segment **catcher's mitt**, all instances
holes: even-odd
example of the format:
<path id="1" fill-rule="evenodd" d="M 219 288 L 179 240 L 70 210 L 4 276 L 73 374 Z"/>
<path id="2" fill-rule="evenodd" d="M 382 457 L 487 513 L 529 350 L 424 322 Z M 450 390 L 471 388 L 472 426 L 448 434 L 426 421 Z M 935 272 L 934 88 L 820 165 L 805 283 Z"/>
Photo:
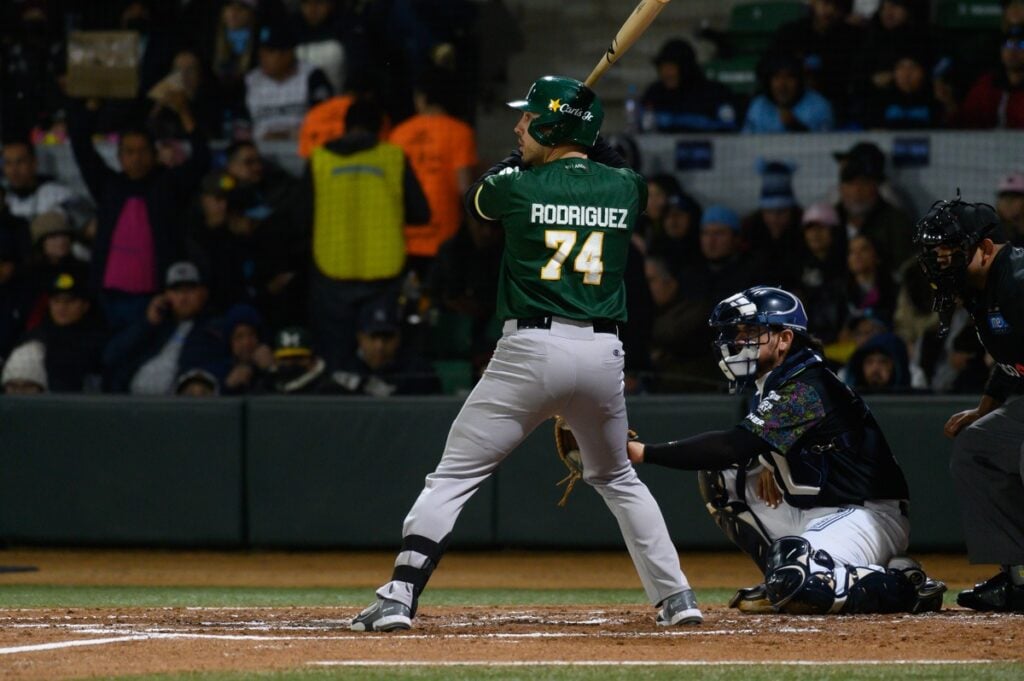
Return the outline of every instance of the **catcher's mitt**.
<path id="1" fill-rule="evenodd" d="M 569 472 L 556 486 L 567 485 L 564 494 L 558 503 L 558 507 L 564 507 L 575 485 L 583 476 L 583 465 L 578 443 L 571 429 L 565 419 L 561 416 L 555 416 L 554 431 L 556 450 L 560 459 Z M 639 437 L 634 430 L 630 429 L 627 434 L 629 440 L 635 440 Z"/>

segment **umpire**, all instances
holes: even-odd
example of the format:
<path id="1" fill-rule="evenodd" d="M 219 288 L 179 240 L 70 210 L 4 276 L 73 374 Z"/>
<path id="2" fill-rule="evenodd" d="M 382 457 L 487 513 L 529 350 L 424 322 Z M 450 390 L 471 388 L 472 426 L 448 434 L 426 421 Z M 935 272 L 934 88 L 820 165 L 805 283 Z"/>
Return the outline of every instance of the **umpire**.
<path id="1" fill-rule="evenodd" d="M 958 594 L 957 604 L 974 610 L 1024 612 L 1024 472 L 1024 249 L 1009 246 L 999 227 L 999 219 L 991 205 L 963 202 L 958 195 L 955 200 L 937 202 L 918 223 L 914 242 L 920 247 L 918 258 L 935 291 L 934 308 L 940 314 L 940 335 L 946 334 L 955 306 L 961 303 L 973 317 L 978 337 L 995 362 L 978 407 L 955 414 L 946 422 L 944 433 L 954 441 L 950 470 L 962 505 L 969 557 L 972 563 L 1000 563 L 1003 569 L 993 577 Z"/>

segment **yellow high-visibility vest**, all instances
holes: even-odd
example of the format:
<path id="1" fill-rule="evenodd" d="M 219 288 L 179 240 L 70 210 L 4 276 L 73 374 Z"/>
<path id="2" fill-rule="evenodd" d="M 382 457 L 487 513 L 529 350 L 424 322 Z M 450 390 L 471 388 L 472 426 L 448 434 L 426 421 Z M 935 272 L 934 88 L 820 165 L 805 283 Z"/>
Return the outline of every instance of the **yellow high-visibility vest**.
<path id="1" fill-rule="evenodd" d="M 345 280 L 378 280 L 397 276 L 403 268 L 405 257 L 403 184 L 404 158 L 401 148 L 388 143 L 380 143 L 373 147 L 350 155 L 340 155 L 322 147 L 315 148 L 310 158 L 314 197 L 313 254 L 318 269 L 328 277 Z"/>

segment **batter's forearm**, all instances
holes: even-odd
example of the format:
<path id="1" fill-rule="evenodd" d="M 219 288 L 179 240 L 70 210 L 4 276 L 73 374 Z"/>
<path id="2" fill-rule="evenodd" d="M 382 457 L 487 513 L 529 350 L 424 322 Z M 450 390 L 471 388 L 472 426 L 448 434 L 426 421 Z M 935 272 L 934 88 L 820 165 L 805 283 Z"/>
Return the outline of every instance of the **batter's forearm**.
<path id="1" fill-rule="evenodd" d="M 733 465 L 753 458 L 767 450 L 767 445 L 759 438 L 748 431 L 739 427 L 724 431 L 711 431 L 686 439 L 660 444 L 649 444 L 644 447 L 644 462 L 684 470 L 721 470 Z"/>

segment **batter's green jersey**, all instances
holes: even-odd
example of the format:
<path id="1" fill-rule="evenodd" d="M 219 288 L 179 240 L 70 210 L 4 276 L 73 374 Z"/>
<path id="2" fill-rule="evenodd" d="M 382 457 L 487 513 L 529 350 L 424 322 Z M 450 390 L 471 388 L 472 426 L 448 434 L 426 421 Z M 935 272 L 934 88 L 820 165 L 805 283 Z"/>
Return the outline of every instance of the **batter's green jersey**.
<path id="1" fill-rule="evenodd" d="M 624 276 L 631 234 L 639 215 L 646 208 L 647 192 L 645 180 L 632 170 L 612 168 L 584 158 L 565 158 L 519 172 L 507 172 L 485 178 L 475 196 L 477 212 L 488 219 L 501 221 L 505 231 L 505 248 L 499 276 L 497 311 L 500 320 L 554 315 L 579 320 L 608 319 L 623 321 L 627 320 Z"/>

